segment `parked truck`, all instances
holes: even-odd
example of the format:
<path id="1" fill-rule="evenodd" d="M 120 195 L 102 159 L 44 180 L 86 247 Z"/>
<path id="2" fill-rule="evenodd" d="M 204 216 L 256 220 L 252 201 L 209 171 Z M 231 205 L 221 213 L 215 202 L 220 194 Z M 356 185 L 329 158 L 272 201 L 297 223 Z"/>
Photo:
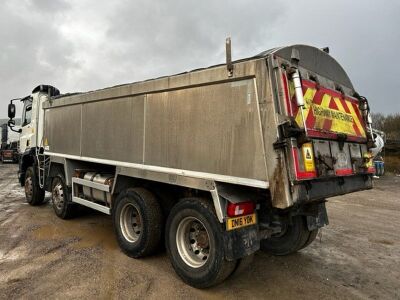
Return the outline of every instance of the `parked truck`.
<path id="1" fill-rule="evenodd" d="M 0 159 L 3 163 L 7 162 L 11 162 L 14 163 L 18 162 L 19 157 L 18 146 L 19 136 L 16 136 L 15 133 L 9 130 L 7 123 L 0 125 L 1 136 L 0 155 Z"/>
<path id="2" fill-rule="evenodd" d="M 19 181 L 25 188 L 26 200 L 31 206 L 43 203 L 45 191 L 50 191 L 55 214 L 62 219 L 72 218 L 79 204 L 112 216 L 116 238 L 121 249 L 129 256 L 138 258 L 152 254 L 164 244 L 174 269 L 184 282 L 200 289 L 218 284 L 250 263 L 255 252 L 261 249 L 275 255 L 287 255 L 305 248 L 315 239 L 320 228 L 328 224 L 325 202 L 329 197 L 372 188 L 373 165 L 369 149 L 374 146 L 367 99 L 358 94 L 344 69 L 326 50 L 304 45 L 286 46 L 265 51 L 256 56 L 232 62 L 227 41 L 227 62 L 223 64 L 174 75 L 82 93 L 61 94 L 57 88 L 47 85 L 37 86 L 28 97 L 23 98 L 22 128 L 14 127 L 15 105 L 9 104 L 10 127 L 20 132 L 20 146 L 22 153 L 19 169 Z"/>

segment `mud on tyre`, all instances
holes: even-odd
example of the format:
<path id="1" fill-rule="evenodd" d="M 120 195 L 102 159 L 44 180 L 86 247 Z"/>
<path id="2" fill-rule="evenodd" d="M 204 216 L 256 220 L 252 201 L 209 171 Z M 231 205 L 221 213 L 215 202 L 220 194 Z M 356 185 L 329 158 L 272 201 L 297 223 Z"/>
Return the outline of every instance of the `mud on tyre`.
<path id="1" fill-rule="evenodd" d="M 317 235 L 318 229 L 311 231 L 308 230 L 306 221 L 305 217 L 301 216 L 294 216 L 292 219 L 290 224 L 287 224 L 281 233 L 273 235 L 273 236 L 267 239 L 261 240 L 260 246 L 262 251 L 268 252 L 274 255 L 282 256 L 291 254 L 296 252 L 306 247 L 313 242 Z"/>
<path id="2" fill-rule="evenodd" d="M 166 246 L 167 252 L 173 267 L 182 280 L 193 287 L 200 288 L 206 288 L 218 284 L 227 278 L 234 270 L 237 264 L 236 260 L 230 261 L 225 259 L 223 240 L 223 227 L 216 217 L 213 206 L 206 199 L 192 198 L 180 200 L 173 208 L 168 218 L 166 226 Z"/>
<path id="3" fill-rule="evenodd" d="M 33 206 L 39 205 L 43 203 L 45 196 L 45 190 L 40 188 L 38 178 L 34 166 L 31 166 L 26 169 L 24 185 L 26 199 L 27 203 L 28 203 Z"/>
<path id="4" fill-rule="evenodd" d="M 113 209 L 113 222 L 118 244 L 125 254 L 131 257 L 137 258 L 146 256 L 152 254 L 158 250 L 162 235 L 163 221 L 163 216 L 161 208 L 157 200 L 153 194 L 144 188 L 132 188 L 124 191 L 119 194 L 115 201 L 116 203 Z"/>
<path id="5" fill-rule="evenodd" d="M 70 192 L 66 184 L 64 175 L 60 170 L 52 181 L 51 189 L 52 197 L 52 205 L 55 213 L 59 218 L 64 219 L 68 219 L 73 218 L 76 212 L 77 205 L 72 202 Z"/>

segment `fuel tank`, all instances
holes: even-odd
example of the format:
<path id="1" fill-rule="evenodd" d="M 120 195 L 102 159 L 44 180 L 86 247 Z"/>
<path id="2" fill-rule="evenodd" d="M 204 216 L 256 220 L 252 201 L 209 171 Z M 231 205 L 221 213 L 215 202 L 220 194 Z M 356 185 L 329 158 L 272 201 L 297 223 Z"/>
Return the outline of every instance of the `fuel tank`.
<path id="1" fill-rule="evenodd" d="M 97 201 L 111 203 L 111 194 L 109 193 L 92 188 L 91 187 L 83 186 L 83 193 L 85 197 L 85 198 L 90 199 L 93 201 Z M 111 174 L 107 174 L 95 172 L 87 172 L 83 177 L 83 179 L 91 181 L 97 183 L 105 185 L 112 186 L 114 180 L 114 176 Z"/>

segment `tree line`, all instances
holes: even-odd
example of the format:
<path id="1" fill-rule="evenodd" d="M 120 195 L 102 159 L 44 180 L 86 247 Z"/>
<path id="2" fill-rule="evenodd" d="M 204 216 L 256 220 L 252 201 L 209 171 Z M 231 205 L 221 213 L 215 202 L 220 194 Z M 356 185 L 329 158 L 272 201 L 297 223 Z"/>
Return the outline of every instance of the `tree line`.
<path id="1" fill-rule="evenodd" d="M 387 115 L 385 115 L 381 113 L 372 113 L 372 124 L 373 128 L 383 131 L 386 135 L 386 138 L 392 140 L 400 140 L 400 113 L 396 113 Z"/>

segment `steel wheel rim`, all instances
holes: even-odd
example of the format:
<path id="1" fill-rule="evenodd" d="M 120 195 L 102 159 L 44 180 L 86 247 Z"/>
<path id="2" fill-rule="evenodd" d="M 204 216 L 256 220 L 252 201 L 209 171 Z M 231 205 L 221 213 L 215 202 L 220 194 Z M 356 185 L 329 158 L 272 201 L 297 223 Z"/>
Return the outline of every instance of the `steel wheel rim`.
<path id="1" fill-rule="evenodd" d="M 62 210 L 62 209 L 64 205 L 64 200 L 63 187 L 61 183 L 59 182 L 53 187 L 52 196 L 53 203 L 57 209 L 58 210 Z"/>
<path id="2" fill-rule="evenodd" d="M 33 193 L 33 187 L 32 176 L 31 178 L 30 176 L 25 179 L 25 193 L 26 197 L 28 200 L 32 199 Z"/>
<path id="3" fill-rule="evenodd" d="M 120 219 L 120 226 L 122 234 L 127 241 L 133 243 L 139 240 L 142 230 L 142 220 L 139 212 L 137 208 L 131 203 L 126 203 L 121 210 Z"/>
<path id="4" fill-rule="evenodd" d="M 176 234 L 176 243 L 179 254 L 183 261 L 188 265 L 193 268 L 199 268 L 205 265 L 209 258 L 211 248 L 209 236 L 208 232 L 206 228 L 202 222 L 198 219 L 194 217 L 187 217 L 179 222 Z"/>

